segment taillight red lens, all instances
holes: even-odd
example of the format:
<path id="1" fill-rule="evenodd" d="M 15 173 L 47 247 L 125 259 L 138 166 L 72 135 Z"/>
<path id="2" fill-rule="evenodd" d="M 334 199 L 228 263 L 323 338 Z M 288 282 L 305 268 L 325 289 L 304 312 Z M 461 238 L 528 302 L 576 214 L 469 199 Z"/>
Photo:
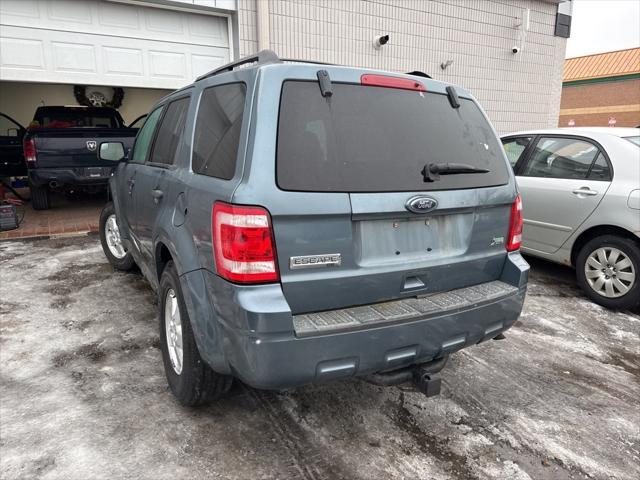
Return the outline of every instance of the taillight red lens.
<path id="1" fill-rule="evenodd" d="M 511 207 L 510 225 L 508 239 L 506 247 L 508 251 L 518 250 L 521 246 L 523 225 L 522 204 L 521 196 L 518 195 Z"/>
<path id="2" fill-rule="evenodd" d="M 213 207 L 212 218 L 212 232 L 214 255 L 218 274 L 225 279 L 238 283 L 265 283 L 279 281 L 279 276 L 270 218 L 268 211 L 261 207 L 231 205 L 223 202 L 216 202 Z"/>
<path id="3" fill-rule="evenodd" d="M 373 74 L 363 74 L 361 77 L 361 85 L 377 86 L 391 88 L 403 89 L 419 91 L 426 91 L 426 89 L 421 82 L 414 80 L 390 76 Z"/>
<path id="4" fill-rule="evenodd" d="M 24 157 L 28 167 L 35 167 L 37 160 L 35 142 L 33 138 L 28 138 L 28 137 L 24 139 L 23 146 L 23 151 Z"/>

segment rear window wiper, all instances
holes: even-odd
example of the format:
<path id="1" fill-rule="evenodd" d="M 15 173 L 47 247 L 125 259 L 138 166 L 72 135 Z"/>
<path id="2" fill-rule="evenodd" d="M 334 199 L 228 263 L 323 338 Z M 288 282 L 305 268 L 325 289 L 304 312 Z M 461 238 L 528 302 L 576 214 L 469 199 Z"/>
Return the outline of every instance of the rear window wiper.
<path id="1" fill-rule="evenodd" d="M 489 173 L 490 170 L 473 166 L 472 165 L 456 163 L 427 163 L 421 172 L 425 182 L 433 182 L 439 180 L 441 175 L 469 174 L 484 173 Z"/>

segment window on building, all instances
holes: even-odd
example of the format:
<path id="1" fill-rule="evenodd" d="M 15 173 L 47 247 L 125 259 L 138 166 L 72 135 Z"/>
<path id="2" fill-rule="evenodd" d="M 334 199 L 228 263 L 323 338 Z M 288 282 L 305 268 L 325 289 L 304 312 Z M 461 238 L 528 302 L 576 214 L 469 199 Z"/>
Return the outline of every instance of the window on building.
<path id="1" fill-rule="evenodd" d="M 236 166 L 246 93 L 246 86 L 242 83 L 234 83 L 207 88 L 203 92 L 196 120 L 192 166 L 194 172 L 201 174 L 228 180 L 234 176 Z"/>

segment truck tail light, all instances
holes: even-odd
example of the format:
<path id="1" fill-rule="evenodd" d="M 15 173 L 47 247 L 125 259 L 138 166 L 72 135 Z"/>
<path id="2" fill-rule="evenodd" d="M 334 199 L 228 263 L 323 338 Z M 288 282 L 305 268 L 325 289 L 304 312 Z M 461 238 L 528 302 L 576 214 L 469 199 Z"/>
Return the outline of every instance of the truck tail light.
<path id="1" fill-rule="evenodd" d="M 424 92 L 426 89 L 422 83 L 415 80 L 397 77 L 373 74 L 363 74 L 361 77 L 361 84 L 363 85 L 384 87 L 411 90 Z"/>
<path id="2" fill-rule="evenodd" d="M 246 284 L 267 283 L 279 281 L 279 273 L 277 267 L 276 254 L 270 217 L 268 211 L 261 207 L 233 205 L 221 202 L 216 202 L 213 207 L 212 218 L 212 233 L 214 256 L 218 274 L 229 281 Z"/>
<path id="3" fill-rule="evenodd" d="M 508 239 L 506 247 L 508 252 L 517 250 L 521 247 L 523 226 L 522 205 L 521 195 L 518 195 L 511 207 L 510 223 Z"/>
<path id="4" fill-rule="evenodd" d="M 23 144 L 23 152 L 26 163 L 28 167 L 35 167 L 37 160 L 35 142 L 33 138 L 25 137 Z"/>

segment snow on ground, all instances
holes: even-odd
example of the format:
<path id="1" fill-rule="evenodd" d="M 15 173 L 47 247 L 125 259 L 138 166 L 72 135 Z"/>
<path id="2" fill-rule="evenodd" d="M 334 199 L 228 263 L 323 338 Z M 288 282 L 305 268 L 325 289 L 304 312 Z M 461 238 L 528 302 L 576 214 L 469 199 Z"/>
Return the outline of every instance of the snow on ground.
<path id="1" fill-rule="evenodd" d="M 284 392 L 263 392 L 237 384 L 227 398 L 210 407 L 196 410 L 179 407 L 168 390 L 161 365 L 154 295 L 140 275 L 114 272 L 104 259 L 96 236 L 81 238 L 0 243 L 0 477 L 4 479 L 162 479 L 166 478 L 337 479 L 565 479 L 569 478 L 630 479 L 640 478 L 640 317 L 637 312 L 612 312 L 590 303 L 576 287 L 569 269 L 533 260 L 530 287 L 522 317 L 502 341 L 489 342 L 455 354 L 444 371 L 443 395 L 427 399 L 409 386 L 381 388 L 356 380 L 306 387 Z"/>

